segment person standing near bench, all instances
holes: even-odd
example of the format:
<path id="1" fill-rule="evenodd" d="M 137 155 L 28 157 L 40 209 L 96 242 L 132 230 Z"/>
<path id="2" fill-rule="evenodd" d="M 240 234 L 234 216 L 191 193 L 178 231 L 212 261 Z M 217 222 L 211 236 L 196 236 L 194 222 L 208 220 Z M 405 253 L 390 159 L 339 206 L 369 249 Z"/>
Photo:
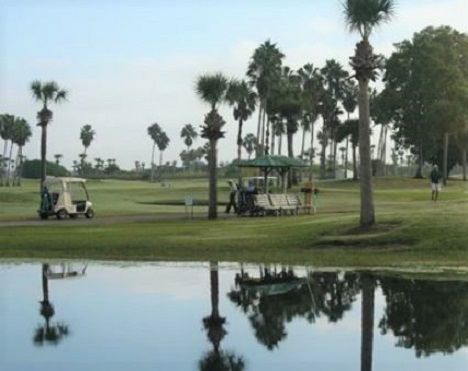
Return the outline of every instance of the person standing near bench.
<path id="1" fill-rule="evenodd" d="M 432 201 L 437 201 L 438 197 L 438 194 L 440 190 L 440 186 L 439 182 L 442 177 L 441 173 L 438 170 L 438 166 L 434 165 L 432 170 L 430 174 L 431 183 L 432 195 Z"/>
<path id="2" fill-rule="evenodd" d="M 237 209 L 236 198 L 238 190 L 238 188 L 235 182 L 231 180 L 229 180 L 228 183 L 230 188 L 229 193 L 229 201 L 227 205 L 225 213 L 226 212 L 228 214 L 230 213 L 231 205 L 234 209 L 234 212 L 237 213 Z"/>

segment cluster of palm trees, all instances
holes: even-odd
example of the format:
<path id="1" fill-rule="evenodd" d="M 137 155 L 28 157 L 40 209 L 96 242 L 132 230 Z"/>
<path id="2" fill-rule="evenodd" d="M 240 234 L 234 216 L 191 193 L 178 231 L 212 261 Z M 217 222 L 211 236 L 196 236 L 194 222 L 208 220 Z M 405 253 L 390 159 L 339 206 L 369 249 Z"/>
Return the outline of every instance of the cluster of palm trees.
<path id="1" fill-rule="evenodd" d="M 307 152 L 312 169 L 314 151 L 314 125 L 320 115 L 323 121 L 322 131 L 317 135 L 321 146 L 320 161 L 321 175 L 326 176 L 326 148 L 330 148 L 330 161 L 332 173 L 336 164 L 337 144 L 342 140 L 346 140 L 345 153 L 350 138 L 354 149 L 359 144 L 361 199 L 361 227 L 371 227 L 375 222 L 371 170 L 368 85 L 375 77 L 380 60 L 373 52 L 369 39 L 374 27 L 390 19 L 394 9 L 394 0 L 348 0 L 343 3 L 345 19 L 350 31 L 358 31 L 362 38 L 356 47 L 355 55 L 349 59 L 355 75 L 351 76 L 334 59 L 326 61 L 325 66 L 319 69 L 310 63 L 295 71 L 283 64 L 284 55 L 275 43 L 266 41 L 255 50 L 248 65 L 245 80 L 229 79 L 221 73 L 209 74 L 199 76 L 196 83 L 196 93 L 202 101 L 208 104 L 209 110 L 205 116 L 200 135 L 207 143 L 204 148 L 209 170 L 209 219 L 217 218 L 216 203 L 217 142 L 224 137 L 225 120 L 218 111 L 220 105 L 226 101 L 233 109 L 233 116 L 238 123 L 237 144 L 238 148 L 237 161 L 241 161 L 241 150 L 243 146 L 250 156 L 255 150 L 256 156 L 267 154 L 281 153 L 283 133 L 287 138 L 288 156 L 294 157 L 293 138 L 301 126 L 303 133 L 301 157 Z M 47 128 L 53 117 L 49 104 L 64 102 L 69 94 L 54 81 L 46 82 L 34 81 L 30 86 L 33 98 L 42 103 L 42 108 L 37 114 L 38 124 L 41 128 L 41 185 L 46 176 Z M 155 175 L 154 151 L 156 145 L 160 151 L 160 167 L 162 163 L 162 156 L 170 141 L 165 131 L 155 122 L 146 130 L 153 141 L 153 150 L 151 164 L 151 181 Z M 82 166 L 86 157 L 86 151 L 96 134 L 90 125 L 84 125 L 80 135 L 85 151 L 80 157 Z M 257 109 L 258 114 L 257 135 L 249 134 L 243 138 L 243 125 Z M 184 126 L 181 134 L 189 152 L 194 140 L 198 135 L 191 124 Z M 359 123 L 350 119 L 350 115 L 355 109 L 359 105 Z M 311 132 L 310 149 L 305 151 L 305 134 Z M 344 109 L 348 114 L 348 118 L 343 124 L 339 118 Z M 359 88 L 352 82 L 351 77 L 357 78 Z"/>
<path id="2" fill-rule="evenodd" d="M 340 140 L 350 138 L 355 145 L 356 127 L 358 127 L 361 195 L 361 212 L 360 227 L 367 228 L 375 224 L 370 147 L 370 120 L 368 87 L 369 81 L 374 79 L 379 65 L 379 57 L 374 54 L 369 39 L 374 27 L 390 19 L 394 10 L 394 2 L 390 0 L 346 0 L 343 5 L 345 19 L 350 31 L 357 31 L 363 39 L 357 44 L 355 54 L 351 59 L 351 66 L 359 85 L 359 90 L 342 66 L 334 60 L 328 60 L 323 68 L 319 69 L 308 63 L 296 72 L 282 64 L 284 55 L 274 43 L 267 41 L 255 50 L 247 69 L 247 81 L 230 80 L 221 73 L 200 75 L 196 84 L 196 93 L 210 108 L 205 118 L 201 136 L 209 141 L 209 171 L 210 181 L 208 218 L 213 219 L 217 217 L 216 207 L 217 201 L 216 187 L 217 151 L 217 141 L 225 136 L 223 129 L 225 122 L 218 112 L 219 105 L 226 100 L 234 109 L 234 117 L 239 123 L 237 140 L 239 161 L 242 142 L 242 125 L 252 114 L 258 104 L 258 120 L 255 150 L 257 156 L 274 153 L 276 135 L 281 140 L 283 133 L 287 136 L 288 157 L 294 157 L 293 137 L 301 125 L 304 132 L 311 130 L 311 147 L 309 154 L 311 164 L 313 155 L 314 123 L 320 115 L 323 120 L 323 127 L 318 136 L 321 146 L 321 175 L 325 176 L 326 148 L 330 142 L 330 155 L 332 166 L 336 163 L 337 144 Z M 349 120 L 349 116 L 355 109 L 359 105 L 359 123 Z M 339 120 L 343 108 L 348 112 L 348 121 L 342 125 Z M 282 151 L 280 142 L 278 152 Z"/>
<path id="3" fill-rule="evenodd" d="M 4 141 L 3 154 L 0 158 L 0 186 L 21 186 L 21 178 L 22 166 L 24 161 L 24 157 L 22 153 L 23 147 L 30 139 L 32 135 L 31 128 L 28 122 L 23 118 L 8 114 L 2 114 L 0 117 L 0 138 Z M 16 144 L 17 148 L 16 156 L 13 155 L 13 149 Z"/>
<path id="4" fill-rule="evenodd" d="M 162 168 L 164 150 L 169 146 L 170 140 L 165 131 L 161 127 L 158 123 L 154 123 L 147 128 L 148 134 L 153 141 L 152 155 L 151 160 L 151 170 L 150 181 L 154 181 L 155 172 L 156 168 L 154 161 L 155 146 L 157 146 L 160 152 L 159 161 L 159 167 Z"/>

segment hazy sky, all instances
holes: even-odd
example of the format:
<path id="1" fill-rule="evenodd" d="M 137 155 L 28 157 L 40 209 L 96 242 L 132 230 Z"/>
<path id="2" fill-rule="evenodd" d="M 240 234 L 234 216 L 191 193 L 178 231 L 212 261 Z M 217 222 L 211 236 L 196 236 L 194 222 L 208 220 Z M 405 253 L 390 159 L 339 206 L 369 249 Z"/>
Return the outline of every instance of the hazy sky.
<path id="1" fill-rule="evenodd" d="M 180 161 L 179 154 L 185 147 L 179 135 L 184 124 L 192 123 L 198 130 L 209 107 L 199 100 L 194 91 L 195 81 L 200 74 L 220 71 L 229 77 L 243 78 L 253 49 L 268 39 L 276 43 L 286 56 L 285 63 L 295 70 L 308 62 L 321 67 L 326 59 L 336 59 L 348 69 L 348 57 L 352 54 L 359 35 L 348 33 L 344 25 L 341 2 L 337 0 L 159 0 L 99 0 L 1 0 L 0 6 L 0 112 L 25 117 L 33 128 L 33 137 L 24 149 L 28 158 L 40 158 L 40 132 L 34 117 L 41 106 L 31 98 L 29 83 L 36 79 L 43 81 L 54 80 L 69 92 L 69 102 L 52 107 L 54 118 L 48 134 L 48 157 L 51 161 L 56 153 L 63 154 L 63 163 L 69 167 L 83 150 L 79 137 L 81 126 L 91 124 L 97 134 L 88 151 L 88 158 L 117 158 L 117 164 L 126 169 L 133 168 L 136 160 L 150 164 L 152 143 L 146 128 L 156 121 L 167 132 L 171 142 L 164 155 L 164 161 Z M 377 29 L 371 40 L 377 53 L 391 55 L 393 43 L 408 39 L 428 25 L 448 25 L 462 32 L 468 32 L 468 0 L 398 0 L 394 21 Z M 228 161 L 236 156 L 235 138 L 237 126 L 229 106 L 220 109 L 226 121 L 227 137 L 219 142 L 219 161 Z M 244 134 L 256 131 L 256 114 L 245 125 Z M 298 135 L 295 153 L 300 154 L 300 140 Z M 203 146 L 204 140 L 199 138 L 193 146 Z"/>

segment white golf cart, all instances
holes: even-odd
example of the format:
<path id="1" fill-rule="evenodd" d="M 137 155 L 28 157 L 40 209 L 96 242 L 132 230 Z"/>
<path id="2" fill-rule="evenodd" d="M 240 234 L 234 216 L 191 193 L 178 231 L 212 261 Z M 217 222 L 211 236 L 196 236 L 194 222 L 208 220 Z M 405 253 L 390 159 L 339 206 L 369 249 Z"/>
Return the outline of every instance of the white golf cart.
<path id="1" fill-rule="evenodd" d="M 41 219 L 46 219 L 50 216 L 54 215 L 59 219 L 64 219 L 68 217 L 75 218 L 79 215 L 85 215 L 86 218 L 94 218 L 94 211 L 90 202 L 87 190 L 85 186 L 86 179 L 71 177 L 47 177 L 43 184 L 43 189 L 41 193 L 41 205 L 38 212 Z"/>

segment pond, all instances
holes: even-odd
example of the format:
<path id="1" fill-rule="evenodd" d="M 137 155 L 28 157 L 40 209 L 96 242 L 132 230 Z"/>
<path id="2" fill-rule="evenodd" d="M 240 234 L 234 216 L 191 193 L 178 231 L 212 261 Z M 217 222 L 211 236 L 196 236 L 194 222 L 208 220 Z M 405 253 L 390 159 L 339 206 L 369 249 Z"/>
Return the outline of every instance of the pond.
<path id="1" fill-rule="evenodd" d="M 3 336 L 0 348 L 0 370 L 7 370 L 200 370 L 375 370 L 442 370 L 459 371 L 468 369 L 468 283 L 461 281 L 405 279 L 387 273 L 319 271 L 311 267 L 292 267 L 211 263 L 120 264 L 71 262 L 27 263 L 0 262 L 0 332 Z"/>

